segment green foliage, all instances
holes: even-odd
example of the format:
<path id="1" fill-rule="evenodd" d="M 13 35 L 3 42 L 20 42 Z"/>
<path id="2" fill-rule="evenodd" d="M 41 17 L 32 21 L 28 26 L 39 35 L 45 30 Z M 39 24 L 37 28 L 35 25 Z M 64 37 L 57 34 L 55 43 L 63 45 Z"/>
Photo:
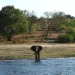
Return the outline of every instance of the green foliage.
<path id="1" fill-rule="evenodd" d="M 71 28 L 69 27 L 66 34 L 69 34 L 75 36 L 75 31 Z"/>
<path id="2" fill-rule="evenodd" d="M 26 32 L 27 28 L 26 28 L 28 24 L 27 20 L 25 16 L 24 14 L 23 16 L 23 11 L 22 11 L 18 9 L 14 8 L 14 6 L 5 6 L 5 8 L 4 6 L 0 12 L 0 34 L 5 37 L 6 37 L 9 42 L 14 34 Z"/>
<path id="3" fill-rule="evenodd" d="M 74 36 L 70 34 L 62 34 L 64 35 L 59 35 L 57 42 L 62 43 L 69 43 L 74 42 Z"/>
<path id="4" fill-rule="evenodd" d="M 74 43 L 75 41 L 75 30 L 71 29 L 69 29 L 67 33 L 68 34 L 72 35 L 74 38 Z"/>
<path id="5" fill-rule="evenodd" d="M 70 28 L 67 32 L 68 33 L 59 35 L 58 40 L 56 40 L 60 43 L 67 43 L 74 42 L 75 40 L 75 31 L 74 30 Z"/>
<path id="6" fill-rule="evenodd" d="M 64 26 L 66 26 L 68 22 L 68 20 L 65 15 L 65 13 L 61 12 L 55 12 L 57 13 L 53 13 L 52 16 L 52 24 L 54 29 L 58 32 L 62 31 L 64 28 Z"/>
<path id="7" fill-rule="evenodd" d="M 36 26 L 37 17 L 34 15 L 33 11 L 32 14 L 31 13 L 29 13 L 27 11 L 25 13 L 27 17 L 27 20 L 28 20 L 28 27 L 27 27 L 28 33 L 30 34 L 35 29 L 35 26 Z M 26 13 L 27 13 L 27 14 Z"/>
<path id="8" fill-rule="evenodd" d="M 32 27 L 32 32 L 35 32 L 37 29 L 37 24 L 33 24 Z"/>
<path id="9" fill-rule="evenodd" d="M 70 19 L 69 25 L 70 27 L 74 27 L 75 29 L 75 20 L 73 18 L 71 21 Z"/>

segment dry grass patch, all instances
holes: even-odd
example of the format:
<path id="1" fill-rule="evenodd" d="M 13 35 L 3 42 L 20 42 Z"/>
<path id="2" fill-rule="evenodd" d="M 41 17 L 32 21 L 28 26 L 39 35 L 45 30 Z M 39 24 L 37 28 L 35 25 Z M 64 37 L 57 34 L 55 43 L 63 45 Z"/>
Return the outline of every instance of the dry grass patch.
<path id="1" fill-rule="evenodd" d="M 42 52 L 41 53 L 41 57 L 44 58 L 54 58 L 67 57 L 75 57 L 75 48 L 68 48 L 64 47 L 66 48 L 58 47 L 54 48 L 56 47 L 52 48 L 54 47 L 50 48 L 44 48 Z"/>
<path id="2" fill-rule="evenodd" d="M 23 47 L 25 46 L 21 47 L 22 46 L 18 47 L 17 46 L 15 47 L 0 47 L 0 59 L 20 59 L 24 58 L 29 59 L 34 59 L 34 55 L 35 56 L 33 51 L 29 49 L 31 48 L 29 47 Z M 67 47 L 69 48 L 65 47 L 44 47 L 42 51 L 41 52 L 41 59 L 48 58 L 54 58 L 67 57 L 75 57 L 75 47 Z"/>

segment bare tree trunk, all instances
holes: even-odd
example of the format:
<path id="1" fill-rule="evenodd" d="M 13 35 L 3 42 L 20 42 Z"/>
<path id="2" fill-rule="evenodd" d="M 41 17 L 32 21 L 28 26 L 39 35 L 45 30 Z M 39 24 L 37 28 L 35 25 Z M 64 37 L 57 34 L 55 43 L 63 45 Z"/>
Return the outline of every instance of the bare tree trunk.
<path id="1" fill-rule="evenodd" d="M 48 31 L 45 31 L 45 38 L 47 41 L 48 37 Z"/>
<path id="2" fill-rule="evenodd" d="M 28 34 L 31 34 L 31 25 L 29 25 L 28 28 Z"/>

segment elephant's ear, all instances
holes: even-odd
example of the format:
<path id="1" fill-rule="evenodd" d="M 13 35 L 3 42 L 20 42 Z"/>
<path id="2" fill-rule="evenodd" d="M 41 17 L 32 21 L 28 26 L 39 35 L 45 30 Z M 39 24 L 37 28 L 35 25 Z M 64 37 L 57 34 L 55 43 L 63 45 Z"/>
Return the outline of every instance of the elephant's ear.
<path id="1" fill-rule="evenodd" d="M 38 50 L 41 51 L 43 49 L 42 46 L 38 46 Z"/>
<path id="2" fill-rule="evenodd" d="M 36 52 L 36 46 L 32 46 L 31 49 L 32 50 L 35 52 Z"/>

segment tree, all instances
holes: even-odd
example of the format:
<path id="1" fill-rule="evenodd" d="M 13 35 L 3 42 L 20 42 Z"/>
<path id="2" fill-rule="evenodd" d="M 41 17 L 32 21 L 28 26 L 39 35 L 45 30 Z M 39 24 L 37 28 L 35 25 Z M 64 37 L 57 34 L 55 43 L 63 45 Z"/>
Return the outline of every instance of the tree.
<path id="1" fill-rule="evenodd" d="M 75 19 L 70 19 L 69 26 L 73 28 L 75 28 Z"/>
<path id="2" fill-rule="evenodd" d="M 58 32 L 66 29 L 64 28 L 68 26 L 69 26 L 69 20 L 65 15 L 65 13 L 61 12 L 53 12 L 55 13 L 51 12 L 45 12 L 44 15 L 46 17 L 43 17 L 39 18 L 39 22 L 37 23 L 39 23 L 41 28 L 43 31 L 45 39 L 47 40 L 48 36 L 49 33 L 51 36 L 52 31 L 57 31 Z"/>
<path id="3" fill-rule="evenodd" d="M 34 11 L 30 12 L 26 10 L 24 10 L 24 14 L 27 16 L 28 24 L 28 33 L 30 34 L 35 26 L 33 25 L 36 25 L 37 18 Z"/>
<path id="4" fill-rule="evenodd" d="M 48 34 L 50 33 L 51 34 L 50 30 L 51 32 L 51 13 L 49 12 L 45 12 L 44 15 L 46 17 L 41 17 L 39 20 L 39 22 L 40 26 L 43 31 L 44 37 L 47 41 L 48 38 Z"/>
<path id="5" fill-rule="evenodd" d="M 68 15 L 64 15 L 68 18 L 71 19 L 75 19 L 75 17 L 70 15 L 69 13 Z"/>
<path id="6" fill-rule="evenodd" d="M 27 21 L 26 17 L 23 15 L 23 11 L 22 11 L 18 9 L 14 8 L 14 6 L 6 6 L 2 8 L 0 12 L 0 34 L 5 37 L 6 37 L 8 41 L 10 41 L 13 35 L 18 33 L 22 33 L 26 31 Z"/>
<path id="7" fill-rule="evenodd" d="M 32 28 L 35 23 L 36 23 L 37 17 L 35 15 L 30 15 L 32 16 L 28 19 L 30 19 L 29 22 L 28 31 L 29 35 L 32 31 Z"/>
<path id="8" fill-rule="evenodd" d="M 52 25 L 54 29 L 58 32 L 62 30 L 64 27 L 65 25 L 65 28 L 68 24 L 69 20 L 70 19 L 66 18 L 65 13 L 61 12 L 56 12 L 52 14 Z"/>

